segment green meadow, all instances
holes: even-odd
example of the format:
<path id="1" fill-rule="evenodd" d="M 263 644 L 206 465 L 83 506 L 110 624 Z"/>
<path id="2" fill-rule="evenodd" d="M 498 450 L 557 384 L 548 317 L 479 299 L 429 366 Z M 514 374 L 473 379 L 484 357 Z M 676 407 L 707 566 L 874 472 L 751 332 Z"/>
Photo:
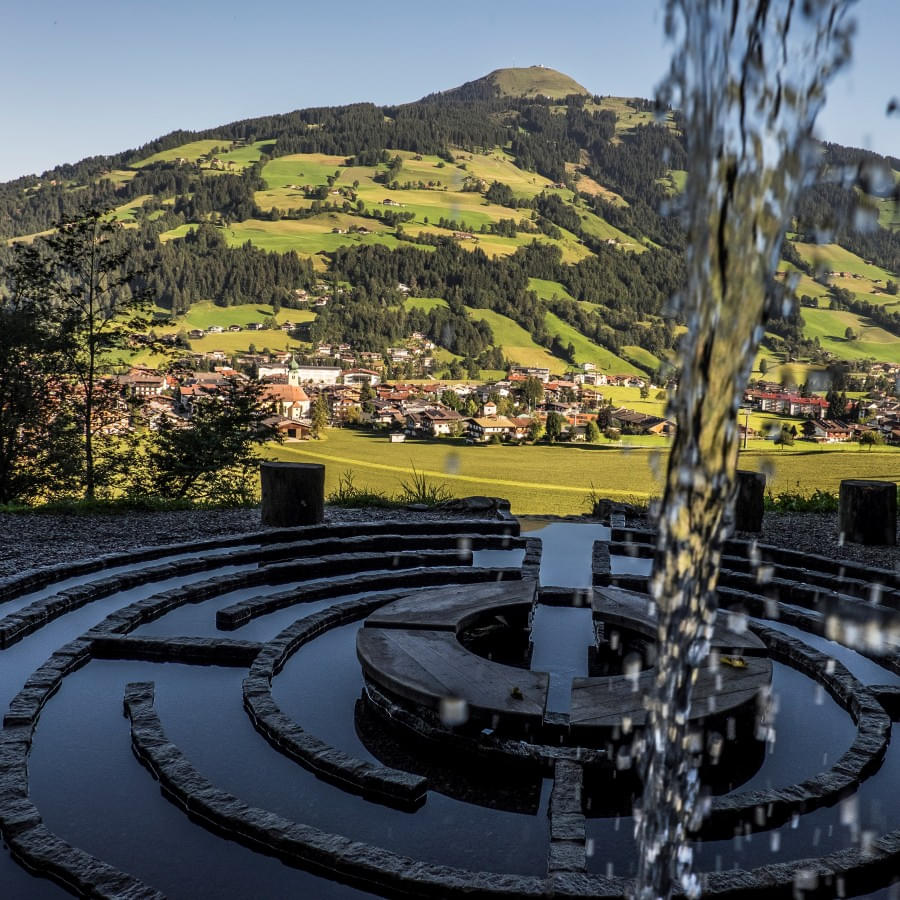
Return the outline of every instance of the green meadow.
<path id="1" fill-rule="evenodd" d="M 139 169 L 160 162 L 173 162 L 180 157 L 195 163 L 200 157 L 207 154 L 216 147 L 224 149 L 230 146 L 231 141 L 220 139 L 205 139 L 191 142 L 159 152 L 133 164 L 132 168 Z"/>
<path id="2" fill-rule="evenodd" d="M 502 347 L 505 355 L 515 364 L 537 367 L 547 367 L 553 372 L 561 372 L 566 368 L 566 364 L 534 341 L 530 333 L 508 317 L 491 310 L 466 307 L 467 314 L 474 320 L 487 322 L 492 329 L 495 345 Z"/>
<path id="3" fill-rule="evenodd" d="M 550 280 L 535 278 L 529 278 L 529 289 L 535 292 L 539 298 L 546 300 L 555 299 L 576 300 L 568 292 L 563 285 L 558 282 Z"/>
<path id="4" fill-rule="evenodd" d="M 577 364 L 588 362 L 593 363 L 601 370 L 613 374 L 643 374 L 641 370 L 629 362 L 616 355 L 607 349 L 596 344 L 551 312 L 547 312 L 545 316 L 545 324 L 549 333 L 558 336 L 564 346 L 571 343 L 575 350 L 575 360 Z"/>
<path id="5" fill-rule="evenodd" d="M 809 337 L 818 337 L 823 348 L 831 351 L 838 357 L 848 359 L 859 359 L 874 358 L 880 361 L 900 363 L 900 338 L 871 323 L 868 319 L 847 311 L 803 308 L 802 315 L 805 323 L 804 334 Z M 846 340 L 845 333 L 848 327 L 853 329 L 858 338 L 852 340 Z"/>
<path id="6" fill-rule="evenodd" d="M 605 443 L 597 445 L 469 446 L 454 440 L 391 444 L 385 434 L 338 428 L 327 432 L 324 440 L 271 446 L 271 454 L 278 459 L 301 462 L 320 462 L 326 465 L 326 491 L 334 490 L 341 474 L 352 470 L 356 484 L 391 494 L 398 492 L 401 480 L 408 480 L 414 465 L 419 473 L 445 484 L 455 496 L 482 494 L 509 498 L 514 514 L 576 514 L 588 511 L 587 500 L 592 486 L 599 495 L 619 499 L 646 499 L 660 494 L 668 446 L 663 439 L 653 439 L 654 445 L 615 446 Z M 836 491 L 842 478 L 876 478 L 900 481 L 900 449 L 867 451 L 856 448 L 833 448 L 799 444 L 781 451 L 764 442 L 752 442 L 751 449 L 741 452 L 740 467 L 767 472 L 770 490 L 810 493 L 817 488 Z"/>
<path id="7" fill-rule="evenodd" d="M 827 269 L 833 272 L 845 271 L 862 276 L 871 280 L 880 279 L 885 280 L 893 277 L 891 273 L 886 270 L 865 261 L 859 256 L 836 244 L 815 244 L 799 242 L 795 242 L 795 246 L 800 255 L 813 264 L 821 264 Z"/>

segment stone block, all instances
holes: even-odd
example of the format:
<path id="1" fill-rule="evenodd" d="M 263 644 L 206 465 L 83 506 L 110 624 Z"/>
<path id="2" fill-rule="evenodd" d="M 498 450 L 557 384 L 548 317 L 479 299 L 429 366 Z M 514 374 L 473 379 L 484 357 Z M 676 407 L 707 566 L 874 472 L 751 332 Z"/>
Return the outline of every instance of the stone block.
<path id="1" fill-rule="evenodd" d="M 275 528 L 317 524 L 324 520 L 324 489 L 325 467 L 320 464 L 264 462 L 260 465 L 262 501 L 261 508 L 262 525 L 266 527 Z"/>
<path id="2" fill-rule="evenodd" d="M 839 507 L 839 528 L 845 540 L 866 545 L 885 545 L 892 546 L 896 544 L 897 486 L 894 482 L 849 479 L 841 481 Z"/>

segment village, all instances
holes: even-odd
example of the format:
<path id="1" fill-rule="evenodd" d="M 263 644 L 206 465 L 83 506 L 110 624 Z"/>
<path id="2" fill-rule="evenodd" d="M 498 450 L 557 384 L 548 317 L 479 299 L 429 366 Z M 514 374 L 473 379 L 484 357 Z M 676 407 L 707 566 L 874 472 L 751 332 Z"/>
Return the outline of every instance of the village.
<path id="1" fill-rule="evenodd" d="M 606 373 L 589 362 L 557 375 L 542 367 L 510 366 L 504 377 L 484 381 L 436 379 L 433 374 L 435 344 L 416 331 L 401 344 L 383 353 L 356 351 L 347 343 L 316 345 L 299 361 L 292 351 L 239 354 L 231 357 L 216 351 L 184 357 L 166 373 L 138 366 L 116 377 L 123 401 L 106 429 L 119 434 L 134 428 L 136 405 L 151 428 L 157 427 L 160 416 L 187 425 L 198 399 L 215 397 L 233 378 L 255 380 L 263 385 L 262 397 L 271 407 L 270 423 L 287 442 L 319 437 L 319 428 L 312 419 L 316 402 L 327 411 L 327 426 L 368 428 L 385 433 L 385 439 L 399 443 L 411 439 L 460 439 L 469 444 L 548 441 L 571 442 L 620 441 L 623 435 L 665 439 L 673 437 L 676 423 L 663 415 L 627 408 L 603 392 L 608 388 L 631 388 L 635 398 L 655 397 L 660 411 L 673 384 L 655 385 L 648 376 Z M 737 425 L 742 441 L 767 439 L 779 442 L 796 439 L 820 443 L 854 442 L 900 445 L 900 403 L 895 392 L 857 390 L 839 418 L 829 416 L 830 403 L 826 397 L 760 379 L 747 387 Z M 896 385 L 900 367 L 877 363 L 878 372 L 869 373 Z M 749 414 L 766 414 L 766 430 L 750 426 Z M 220 333 L 215 325 L 204 333 Z"/>

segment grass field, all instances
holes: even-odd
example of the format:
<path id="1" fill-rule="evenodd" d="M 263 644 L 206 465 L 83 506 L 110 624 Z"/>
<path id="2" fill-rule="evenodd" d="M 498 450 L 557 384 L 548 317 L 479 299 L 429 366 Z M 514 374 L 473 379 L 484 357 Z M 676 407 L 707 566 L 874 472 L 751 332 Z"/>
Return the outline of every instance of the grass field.
<path id="1" fill-rule="evenodd" d="M 822 264 L 827 269 L 833 272 L 844 271 L 859 275 L 871 280 L 881 279 L 883 281 L 894 277 L 890 272 L 865 261 L 859 256 L 836 244 L 815 244 L 795 242 L 794 246 L 803 258 L 813 264 Z"/>
<path id="2" fill-rule="evenodd" d="M 552 373 L 562 373 L 567 367 L 565 362 L 555 357 L 534 341 L 531 335 L 511 319 L 503 315 L 490 310 L 466 307 L 467 314 L 474 320 L 487 322 L 492 330 L 495 344 L 502 347 L 505 355 L 515 364 L 538 367 L 548 367 Z"/>
<path id="3" fill-rule="evenodd" d="M 607 202 L 617 207 L 629 207 L 628 202 L 620 195 L 599 183 L 579 169 L 577 164 L 567 162 L 565 165 L 567 173 L 575 177 L 575 184 L 578 192 L 601 197 Z"/>
<path id="4" fill-rule="evenodd" d="M 500 90 L 501 95 L 526 96 L 544 96 L 554 98 L 563 98 L 570 94 L 588 94 L 587 90 L 570 77 L 555 70 L 539 66 L 531 66 L 527 68 L 507 68 L 496 70 L 485 77 Z"/>
<path id="5" fill-rule="evenodd" d="M 358 244 L 382 244 L 395 249 L 400 243 L 392 233 L 374 230 L 385 227 L 366 219 L 353 219 L 373 231 L 368 234 L 338 234 L 331 231 L 335 224 L 353 218 L 342 214 L 324 214 L 311 219 L 270 221 L 252 219 L 230 225 L 223 232 L 229 246 L 240 246 L 249 240 L 259 249 L 282 252 L 295 251 L 303 255 L 310 256 L 334 250 L 342 246 Z"/>
<path id="6" fill-rule="evenodd" d="M 412 235 L 427 233 L 447 236 L 448 232 L 436 226 L 441 219 L 451 220 L 477 234 L 478 242 L 464 241 L 460 245 L 472 251 L 477 247 L 490 256 L 508 255 L 535 239 L 559 245 L 565 262 L 576 262 L 589 254 L 574 235 L 564 232 L 561 239 L 553 241 L 543 235 L 518 233 L 513 239 L 480 233 L 479 228 L 510 218 L 518 220 L 528 216 L 528 210 L 513 210 L 489 202 L 478 192 L 461 190 L 469 176 L 489 183 L 496 180 L 508 185 L 518 197 L 531 197 L 548 189 L 571 199 L 571 191 L 554 189 L 551 182 L 542 176 L 519 169 L 506 151 L 497 148 L 486 153 L 456 153 L 457 163 L 448 164 L 436 156 L 418 156 L 408 151 L 387 151 L 404 162 L 395 179 L 400 183 L 434 183 L 435 188 L 390 190 L 373 179 L 385 166 L 344 166 L 345 158 L 320 154 L 295 154 L 271 160 L 261 171 L 267 187 L 254 196 L 261 209 L 308 208 L 312 202 L 303 196 L 302 187 L 326 184 L 327 177 L 336 176 L 332 189 L 351 188 L 367 210 L 384 209 L 384 199 L 390 199 L 399 204 L 401 210 L 415 217 L 403 227 Z M 321 229 L 322 240 L 317 242 L 309 231 L 300 242 L 290 222 L 270 223 L 265 236 L 259 235 L 250 239 L 263 241 L 268 249 L 295 249 L 300 253 L 313 254 L 353 242 L 349 237 L 339 242 L 329 229 Z M 590 212 L 582 212 L 585 229 L 598 238 L 618 240 L 621 248 L 642 252 L 646 247 Z M 336 194 L 328 196 L 333 202 L 343 204 L 346 198 Z"/>
<path id="7" fill-rule="evenodd" d="M 230 146 L 231 142 L 226 139 L 207 139 L 190 142 L 152 155 L 143 160 L 133 164 L 132 168 L 139 169 L 157 162 L 172 162 L 179 158 L 184 158 L 195 163 L 202 156 L 207 154 L 214 148 L 218 147 L 224 150 Z"/>
<path id="8" fill-rule="evenodd" d="M 540 299 L 546 300 L 555 299 L 575 300 L 559 282 L 544 279 L 534 278 L 529 278 L 528 286 L 530 290 L 534 291 Z"/>
<path id="9" fill-rule="evenodd" d="M 589 102 L 585 108 L 609 110 L 615 112 L 617 117 L 616 126 L 616 133 L 631 131 L 637 126 L 651 124 L 656 120 L 653 111 L 638 111 L 627 103 L 629 98 L 619 97 L 603 97 L 599 105 Z"/>
<path id="10" fill-rule="evenodd" d="M 666 445 L 658 439 L 658 449 L 647 447 L 614 448 L 609 445 L 471 446 L 453 441 L 390 443 L 385 435 L 347 429 L 327 431 L 325 440 L 272 446 L 272 454 L 279 459 L 300 462 L 320 462 L 326 464 L 326 492 L 333 489 L 343 471 L 352 470 L 357 485 L 396 494 L 401 479 L 409 479 L 412 466 L 429 477 L 445 483 L 455 496 L 482 494 L 509 498 L 514 513 L 569 514 L 587 512 L 587 497 L 592 485 L 599 495 L 620 499 L 643 498 L 660 494 L 660 480 L 654 473 L 664 472 Z M 769 488 L 775 492 L 794 489 L 810 493 L 816 488 L 836 491 L 842 478 L 900 479 L 900 449 L 874 451 L 796 446 L 780 451 L 764 444 L 741 453 L 740 467 L 770 472 Z"/>
<path id="11" fill-rule="evenodd" d="M 575 349 L 575 361 L 579 364 L 587 362 L 593 363 L 602 371 L 614 374 L 642 374 L 642 371 L 629 362 L 616 355 L 609 350 L 596 344 L 583 335 L 570 325 L 551 312 L 547 312 L 545 316 L 545 324 L 549 333 L 553 335 L 557 335 L 564 346 L 571 343 Z"/>
<path id="12" fill-rule="evenodd" d="M 147 200 L 152 199 L 152 195 L 146 194 L 137 197 L 127 203 L 115 208 L 112 212 L 110 218 L 115 221 L 125 224 L 133 224 L 135 221 L 135 210 L 141 207 Z"/>
<path id="13" fill-rule="evenodd" d="M 879 361 L 900 363 L 900 338 L 872 324 L 868 320 L 853 313 L 846 311 L 807 308 L 801 311 L 805 322 L 804 333 L 807 337 L 818 337 L 823 348 L 831 351 L 837 356 L 847 359 L 863 359 L 872 357 Z M 858 336 L 857 340 L 847 341 L 844 335 L 848 327 L 852 328 Z"/>
<path id="14" fill-rule="evenodd" d="M 210 301 L 203 301 L 193 305 L 187 313 L 174 320 L 174 330 L 206 329 L 214 325 L 225 327 L 235 324 L 244 325 L 254 322 L 260 322 L 265 318 L 274 317 L 281 324 L 287 321 L 296 322 L 310 321 L 316 316 L 311 310 L 281 309 L 275 314 L 271 305 L 267 303 L 242 304 L 226 307 L 220 306 Z M 268 332 L 256 332 L 261 335 Z"/>
<path id="15" fill-rule="evenodd" d="M 274 141 L 268 140 L 261 140 L 250 144 L 230 150 L 218 153 L 218 158 L 225 162 L 230 162 L 234 164 L 234 170 L 242 170 L 250 164 L 259 160 L 265 149 L 274 147 Z"/>
<path id="16" fill-rule="evenodd" d="M 487 153 L 465 154 L 464 162 L 467 168 L 460 175 L 468 174 L 488 182 L 499 181 L 508 185 L 516 196 L 530 198 L 535 196 L 545 189 L 552 187 L 552 181 L 536 173 L 527 172 L 517 167 L 512 156 L 499 148 Z M 506 215 L 524 214 L 528 210 L 508 210 Z"/>
<path id="17" fill-rule="evenodd" d="M 624 345 L 622 348 L 622 357 L 644 370 L 648 370 L 652 373 L 656 371 L 660 365 L 660 359 L 649 351 L 636 345 Z"/>
<path id="18" fill-rule="evenodd" d="M 170 326 L 156 328 L 158 334 L 174 333 L 196 329 L 205 330 L 214 325 L 219 325 L 225 328 L 233 324 L 245 325 L 251 322 L 259 322 L 274 315 L 271 305 L 263 303 L 221 307 L 209 301 L 204 301 L 193 305 L 186 315 L 176 318 Z M 221 351 L 229 355 L 248 351 L 251 343 L 260 351 L 265 348 L 275 351 L 301 347 L 300 343 L 290 338 L 288 333 L 278 330 L 245 331 L 238 332 L 224 332 L 220 334 L 210 334 L 198 339 L 190 339 L 191 350 L 195 352 L 206 352 Z M 295 323 L 310 321 L 315 318 L 315 313 L 309 310 L 282 309 L 274 316 L 279 323 L 290 321 Z"/>
<path id="19" fill-rule="evenodd" d="M 442 298 L 407 297 L 405 303 L 408 308 L 416 309 L 428 312 L 435 308 L 442 307 L 446 308 L 449 304 Z"/>
<path id="20" fill-rule="evenodd" d="M 621 249 L 642 253 L 647 250 L 647 246 L 639 242 L 633 237 L 613 226 L 592 212 L 579 210 L 578 214 L 582 221 L 582 227 L 585 233 L 601 240 L 615 240 Z"/>

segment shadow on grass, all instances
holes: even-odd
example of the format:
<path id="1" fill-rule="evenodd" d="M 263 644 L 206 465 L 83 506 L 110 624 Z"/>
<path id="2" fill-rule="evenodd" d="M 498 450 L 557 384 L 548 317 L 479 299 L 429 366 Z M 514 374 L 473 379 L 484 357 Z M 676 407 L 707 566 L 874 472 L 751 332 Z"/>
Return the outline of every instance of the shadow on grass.
<path id="1" fill-rule="evenodd" d="M 627 442 L 590 444 L 586 442 L 576 442 L 562 441 L 550 443 L 542 440 L 537 443 L 508 441 L 497 444 L 487 443 L 467 443 L 465 438 L 446 437 L 434 438 L 407 436 L 401 444 L 405 446 L 421 446 L 444 447 L 456 449 L 478 449 L 488 451 L 496 447 L 528 449 L 532 447 L 551 448 L 561 450 L 574 449 L 593 452 L 621 450 L 667 450 L 670 443 L 662 437 L 658 444 L 631 444 Z M 374 442 L 389 443 L 389 435 L 397 432 L 373 431 L 365 428 L 343 427 L 342 431 L 351 432 Z"/>

